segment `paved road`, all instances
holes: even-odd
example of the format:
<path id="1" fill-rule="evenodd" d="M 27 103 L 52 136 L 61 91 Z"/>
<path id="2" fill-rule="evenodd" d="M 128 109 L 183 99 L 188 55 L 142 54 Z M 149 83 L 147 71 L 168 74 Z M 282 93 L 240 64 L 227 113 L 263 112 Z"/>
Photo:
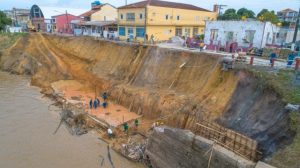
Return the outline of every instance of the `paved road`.
<path id="1" fill-rule="evenodd" d="M 160 47 L 163 48 L 168 48 L 173 49 L 186 51 L 193 52 L 200 52 L 199 49 L 193 49 L 179 46 L 175 44 L 163 43 L 157 45 Z M 265 59 L 260 57 L 256 57 L 255 56 L 253 65 L 260 66 L 270 66 L 270 61 L 267 59 Z M 230 53 L 222 52 L 218 52 L 207 50 L 201 52 L 207 53 L 221 55 L 225 57 L 232 57 L 232 54 Z M 286 68 L 287 62 L 288 61 L 282 60 L 279 60 L 275 61 L 275 67 L 278 68 Z M 249 64 L 250 62 L 250 56 L 245 56 L 247 57 L 246 64 Z M 294 67 L 293 65 L 292 67 Z"/>

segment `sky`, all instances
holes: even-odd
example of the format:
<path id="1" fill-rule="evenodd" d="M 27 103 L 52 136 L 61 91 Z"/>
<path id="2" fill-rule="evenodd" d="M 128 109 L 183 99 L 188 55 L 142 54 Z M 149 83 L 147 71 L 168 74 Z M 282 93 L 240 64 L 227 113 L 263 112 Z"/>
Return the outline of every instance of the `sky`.
<path id="1" fill-rule="evenodd" d="M 228 5 L 227 9 L 228 8 L 233 8 L 238 9 L 244 7 L 252 10 L 257 13 L 264 8 L 272 10 L 279 11 L 283 9 L 290 8 L 298 11 L 300 7 L 300 0 L 167 0 L 167 1 L 187 3 L 211 10 L 212 10 L 214 4 Z M 11 9 L 12 7 L 23 8 L 30 8 L 34 4 L 41 6 L 48 6 L 55 7 L 76 8 L 89 9 L 90 7 L 91 0 L 0 0 L 0 10 Z M 126 0 L 102 0 L 101 3 L 109 3 L 117 7 L 124 5 Z M 142 0 L 127 0 L 127 4 L 137 2 Z"/>

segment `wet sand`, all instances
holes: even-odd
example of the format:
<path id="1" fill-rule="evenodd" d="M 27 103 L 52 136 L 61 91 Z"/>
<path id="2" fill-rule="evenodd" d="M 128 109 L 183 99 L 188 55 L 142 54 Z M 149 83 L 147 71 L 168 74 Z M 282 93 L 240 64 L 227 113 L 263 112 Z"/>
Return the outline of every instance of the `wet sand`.
<path id="1" fill-rule="evenodd" d="M 53 133 L 57 127 L 60 121 L 59 115 L 60 109 L 54 106 L 48 106 L 54 102 L 46 98 L 42 98 L 38 88 L 30 87 L 28 78 L 19 76 L 10 75 L 6 73 L 0 72 L 0 160 L 0 167 L 7 168 L 11 167 L 16 168 L 22 168 L 26 167 L 35 168 L 65 168 L 69 167 L 76 168 L 81 168 L 85 167 L 90 168 L 101 168 L 102 157 L 104 157 L 103 168 L 108 168 L 112 167 L 107 156 L 107 147 L 106 143 L 98 139 L 97 135 L 92 132 L 82 136 L 72 136 L 63 124 L 55 135 Z M 116 168 L 139 168 L 144 166 L 132 162 L 128 160 L 111 150 L 112 160 Z"/>

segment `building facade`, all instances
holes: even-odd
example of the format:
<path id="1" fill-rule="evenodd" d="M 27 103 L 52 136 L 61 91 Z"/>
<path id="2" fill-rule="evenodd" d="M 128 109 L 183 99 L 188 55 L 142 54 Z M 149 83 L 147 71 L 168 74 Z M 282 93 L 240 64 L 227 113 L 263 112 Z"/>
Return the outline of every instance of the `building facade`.
<path id="1" fill-rule="evenodd" d="M 155 0 L 147 0 L 144 1 L 128 5 L 118 8 L 118 22 L 119 36 L 121 40 L 130 39 L 135 39 L 139 41 L 149 40 L 152 37 L 154 41 L 164 41 L 169 39 L 174 36 L 178 36 L 191 37 L 195 35 L 204 34 L 205 20 L 216 20 L 217 14 L 208 10 L 202 8 L 187 4 Z"/>
<path id="2" fill-rule="evenodd" d="M 277 12 L 277 16 L 280 21 L 285 22 L 292 22 L 292 23 L 296 22 L 298 16 L 298 12 L 294 10 L 290 9 L 287 9 Z"/>
<path id="3" fill-rule="evenodd" d="M 31 29 L 33 31 L 46 31 L 47 29 L 46 30 L 46 25 L 44 15 L 42 11 L 39 6 L 35 5 L 34 4 L 31 8 L 30 13 L 30 19 L 31 25 L 30 23 L 29 29 Z"/>
<path id="4" fill-rule="evenodd" d="M 12 27 L 19 27 L 23 30 L 27 30 L 27 25 L 30 20 L 30 10 L 28 9 L 24 9 L 14 8 L 11 10 L 5 10 L 4 13 L 5 13 L 7 17 L 11 18 L 12 22 Z"/>
<path id="5" fill-rule="evenodd" d="M 118 36 L 117 27 L 117 9 L 113 6 L 107 3 L 98 5 L 96 7 L 92 2 L 92 9 L 84 13 L 79 16 L 81 19 L 77 21 L 73 20 L 73 24 L 74 30 L 75 35 L 83 35 L 101 37 L 116 37 Z"/>
<path id="6" fill-rule="evenodd" d="M 79 19 L 80 18 L 71 14 L 65 13 L 67 14 L 55 15 L 57 16 L 52 16 L 53 32 L 62 33 L 73 34 L 73 31 L 71 27 L 71 21 L 77 19 Z"/>
<path id="7" fill-rule="evenodd" d="M 279 36 L 280 28 L 273 24 L 269 22 L 251 21 L 206 21 L 205 38 L 205 44 L 207 44 L 209 49 L 224 48 L 222 49 L 228 52 L 234 52 L 239 49 L 243 50 L 254 47 L 259 48 L 263 48 L 267 46 L 271 46 L 282 45 Z"/>

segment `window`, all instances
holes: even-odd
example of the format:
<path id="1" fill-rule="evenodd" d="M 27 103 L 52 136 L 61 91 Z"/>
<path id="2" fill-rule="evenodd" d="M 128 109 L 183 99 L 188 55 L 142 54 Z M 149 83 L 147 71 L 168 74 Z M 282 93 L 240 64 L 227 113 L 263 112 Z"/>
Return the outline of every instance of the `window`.
<path id="1" fill-rule="evenodd" d="M 129 36 L 130 35 L 133 35 L 134 31 L 133 32 L 133 28 L 128 28 L 127 32 Z"/>
<path id="2" fill-rule="evenodd" d="M 140 14 L 140 19 L 143 19 L 143 14 Z"/>
<path id="3" fill-rule="evenodd" d="M 122 15 L 121 13 L 120 18 L 123 19 L 123 14 Z"/>
<path id="4" fill-rule="evenodd" d="M 200 16 L 196 16 L 195 19 L 195 21 L 199 22 L 200 20 Z"/>
<path id="5" fill-rule="evenodd" d="M 184 33 L 185 37 L 190 37 L 190 32 L 191 34 L 190 28 L 185 28 L 185 35 Z"/>
<path id="6" fill-rule="evenodd" d="M 121 36 L 125 36 L 125 27 L 119 27 L 119 35 Z"/>
<path id="7" fill-rule="evenodd" d="M 180 20 L 180 16 L 178 14 L 177 19 L 178 20 Z"/>
<path id="8" fill-rule="evenodd" d="M 230 31 L 225 31 L 226 38 L 226 42 L 229 42 L 227 41 L 232 42 L 233 40 L 233 38 L 234 32 Z"/>
<path id="9" fill-rule="evenodd" d="M 129 21 L 135 21 L 135 13 L 127 13 L 126 16 L 126 20 Z"/>
<path id="10" fill-rule="evenodd" d="M 182 35 L 182 28 L 176 28 L 175 31 L 175 36 L 177 36 L 181 37 Z"/>
<path id="11" fill-rule="evenodd" d="M 195 36 L 199 34 L 199 29 L 195 27 L 194 29 L 193 27 L 193 36 Z"/>
<path id="12" fill-rule="evenodd" d="M 136 37 L 140 37 L 143 38 L 144 36 L 144 28 L 142 27 L 137 27 L 136 30 Z"/>
<path id="13" fill-rule="evenodd" d="M 246 33 L 245 42 L 248 43 L 253 43 L 254 37 L 256 31 L 254 30 L 246 30 L 245 33 Z"/>
<path id="14" fill-rule="evenodd" d="M 218 29 L 211 29 L 210 40 L 216 41 L 218 37 Z"/>
<path id="15" fill-rule="evenodd" d="M 104 16 L 104 21 L 106 21 L 106 16 Z"/>
<path id="16" fill-rule="evenodd" d="M 169 15 L 166 15 L 165 18 L 167 21 L 169 19 Z"/>

